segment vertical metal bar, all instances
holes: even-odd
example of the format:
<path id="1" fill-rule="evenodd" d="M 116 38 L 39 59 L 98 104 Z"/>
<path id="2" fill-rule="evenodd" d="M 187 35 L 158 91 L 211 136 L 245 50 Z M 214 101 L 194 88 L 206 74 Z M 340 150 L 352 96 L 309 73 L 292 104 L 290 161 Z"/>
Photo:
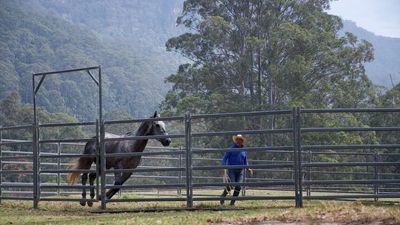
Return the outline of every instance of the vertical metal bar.
<path id="1" fill-rule="evenodd" d="M 302 207 L 302 181 L 301 176 L 302 178 L 301 167 L 301 155 L 300 134 L 300 110 L 297 106 L 296 108 L 293 108 L 293 113 L 292 111 L 293 119 L 293 138 L 294 152 L 293 150 L 294 158 L 294 167 L 295 177 L 294 175 L 295 183 L 295 196 L 296 204 L 295 202 L 296 207 Z"/>
<path id="2" fill-rule="evenodd" d="M 183 171 L 181 169 L 178 173 L 178 184 L 180 185 L 182 183 L 182 175 Z M 182 154 L 179 154 L 178 157 L 178 166 L 180 170 L 182 167 Z M 177 190 L 177 195 L 180 196 L 181 196 L 181 192 L 182 190 L 181 186 L 179 186 Z M 179 150 L 180 153 L 182 151 L 182 147 L 180 145 Z"/>
<path id="3" fill-rule="evenodd" d="M 38 174 L 37 167 L 37 153 L 38 149 L 37 130 L 37 119 L 36 104 L 35 83 L 35 77 L 36 76 L 32 75 L 32 88 L 33 108 L 34 113 L 33 118 L 33 128 L 32 126 L 33 138 L 32 142 L 33 152 L 32 158 L 33 166 L 33 207 L 36 208 L 38 207 L 38 184 L 37 186 L 38 181 L 37 172 Z"/>
<path id="4" fill-rule="evenodd" d="M 296 152 L 297 152 L 297 129 L 297 119 L 296 108 L 293 108 L 292 111 L 292 118 L 293 136 L 293 160 L 294 164 L 293 168 L 294 172 L 294 178 L 295 188 L 294 186 L 295 192 L 295 204 L 297 208 L 298 206 L 298 186 L 299 188 L 298 181 L 298 172 L 297 167 L 298 169 L 297 162 L 298 164 L 297 156 Z"/>
<path id="5" fill-rule="evenodd" d="M 377 164 L 375 164 L 374 169 L 374 179 L 377 180 L 379 179 L 378 174 L 378 168 Z M 374 192 L 375 196 L 379 195 L 378 194 L 378 184 L 376 183 L 374 183 Z M 374 154 L 374 162 L 377 163 L 378 161 L 378 154 L 376 151 Z M 374 199 L 374 201 L 378 201 L 378 198 L 376 197 Z"/>
<path id="6" fill-rule="evenodd" d="M 40 171 L 41 166 L 40 161 L 40 138 L 41 140 L 40 131 L 40 121 L 38 121 L 37 124 L 37 144 L 37 150 L 36 161 L 36 165 L 37 187 L 37 202 L 39 203 L 41 196 L 41 190 L 40 186 L 41 182 Z"/>
<path id="7" fill-rule="evenodd" d="M 192 209 L 193 205 L 193 195 L 192 180 L 192 176 L 191 155 L 191 115 L 186 113 L 185 118 L 185 135 L 186 155 L 186 187 L 187 207 Z"/>
<path id="8" fill-rule="evenodd" d="M 100 123 L 103 123 L 103 112 L 102 107 L 103 109 L 102 104 L 102 79 L 101 68 L 100 64 L 98 68 L 99 83 L 98 87 L 99 89 L 99 119 Z"/>
<path id="9" fill-rule="evenodd" d="M 101 174 L 100 171 L 100 144 L 99 139 L 100 141 L 99 135 L 100 137 L 99 130 L 99 121 L 97 118 L 96 123 L 96 200 L 100 200 L 99 182 Z"/>
<path id="10" fill-rule="evenodd" d="M 297 127 L 296 125 L 297 131 L 297 150 L 298 158 L 297 156 L 298 162 L 298 180 L 299 178 L 298 185 L 299 185 L 298 192 L 299 190 L 298 197 L 299 197 L 298 201 L 298 207 L 303 207 L 303 181 L 302 162 L 302 157 L 301 138 L 301 117 L 300 108 L 298 107 L 296 108 L 297 120 Z"/>
<path id="11" fill-rule="evenodd" d="M 104 140 L 105 136 L 105 130 L 102 112 L 102 79 L 101 68 L 100 64 L 98 69 L 99 83 L 99 112 L 100 132 L 100 164 L 101 170 L 100 168 L 101 180 L 101 209 L 104 210 L 106 209 L 106 165 L 105 144 Z"/>
<path id="12" fill-rule="evenodd" d="M 104 123 L 101 123 L 100 130 L 100 164 L 101 184 L 101 209 L 104 210 L 106 209 L 106 165 L 105 144 L 104 140 L 105 136 L 104 127 Z"/>
<path id="13" fill-rule="evenodd" d="M 246 181 L 247 177 L 247 169 L 244 169 L 243 172 L 244 172 L 243 177 L 243 181 L 244 183 L 248 181 Z M 244 185 L 241 192 L 242 192 L 242 196 L 245 196 L 246 194 L 246 185 Z"/>
<path id="14" fill-rule="evenodd" d="M 3 169 L 2 160 L 2 145 L 0 145 L 0 202 L 1 204 L 2 196 L 2 188 L 1 186 L 3 178 L 2 167 Z M 0 142 L 2 142 L 3 134 L 3 130 L 0 129 Z M 0 128 L 2 127 L 1 125 Z"/>
<path id="15" fill-rule="evenodd" d="M 61 168 L 61 144 L 59 141 L 57 144 L 57 156 L 58 154 L 57 163 L 57 170 L 59 171 Z M 57 174 L 57 195 L 60 195 L 60 189 L 59 187 L 61 182 L 60 175 L 62 174 L 58 173 Z"/>
<path id="16" fill-rule="evenodd" d="M 307 170 L 307 181 L 311 181 L 312 180 L 311 173 L 311 167 L 308 167 Z M 308 152 L 308 162 L 311 163 L 312 161 L 312 157 L 313 157 L 311 149 L 309 149 Z M 306 194 L 308 197 L 311 196 L 311 185 L 309 184 L 308 183 L 307 188 Z"/>

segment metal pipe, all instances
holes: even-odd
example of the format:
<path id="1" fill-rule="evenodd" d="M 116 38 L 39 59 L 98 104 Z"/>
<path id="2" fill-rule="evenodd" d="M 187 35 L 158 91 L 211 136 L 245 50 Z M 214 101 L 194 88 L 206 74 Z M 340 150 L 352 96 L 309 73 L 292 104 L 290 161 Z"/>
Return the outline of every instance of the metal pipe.
<path id="1" fill-rule="evenodd" d="M 62 144 L 58 143 L 57 148 L 57 153 L 59 157 L 61 154 L 61 145 Z M 57 158 L 57 170 L 60 170 L 61 168 L 61 159 L 59 158 Z M 57 173 L 57 183 L 59 186 L 61 181 L 60 176 L 61 174 L 59 173 Z M 57 189 L 57 195 L 61 194 L 60 193 L 60 189 L 58 187 Z"/>
<path id="2" fill-rule="evenodd" d="M 96 120 L 96 200 L 100 200 L 100 192 L 99 177 L 101 177 L 100 159 L 101 152 L 100 143 L 100 133 L 99 120 Z"/>
<path id="3" fill-rule="evenodd" d="M 400 179 L 384 179 L 386 180 L 380 179 L 371 179 L 367 180 L 318 180 L 308 181 L 304 181 L 304 184 L 314 185 L 329 184 L 329 185 L 332 184 L 400 184 Z"/>
<path id="4" fill-rule="evenodd" d="M 178 168 L 181 169 L 182 167 L 182 154 L 179 154 L 178 157 Z M 178 183 L 181 184 L 182 184 L 182 176 L 183 170 L 180 170 L 178 173 Z M 177 191 L 177 195 L 180 196 L 181 196 L 181 194 L 182 188 L 180 187 L 178 187 Z M 181 152 L 181 148 L 180 146 L 180 150 Z"/>
<path id="5" fill-rule="evenodd" d="M 55 71 L 47 72 L 37 73 L 33 74 L 33 76 L 50 75 L 52 74 L 67 73 L 81 71 L 89 70 L 100 69 L 100 66 L 96 66 L 94 67 L 90 67 L 74 69 L 65 70 Z"/>
<path id="6" fill-rule="evenodd" d="M 60 143 L 69 142 L 88 142 L 93 140 L 93 138 L 84 138 L 80 139 L 56 139 L 40 140 L 39 143 L 42 144 L 48 144 L 62 142 Z"/>
<path id="7" fill-rule="evenodd" d="M 316 195 L 308 197 L 307 196 L 303 197 L 307 200 L 339 200 L 350 199 L 369 198 L 398 198 L 400 197 L 400 193 L 393 193 L 391 194 L 377 194 L 379 195 L 371 194 L 352 195 L 336 195 L 320 196 L 316 196 Z"/>
<path id="8" fill-rule="evenodd" d="M 298 197 L 298 201 L 299 201 L 297 205 L 302 208 L 303 206 L 303 181 L 302 162 L 303 162 L 302 157 L 301 137 L 301 117 L 300 108 L 298 107 L 296 107 L 296 118 L 297 116 L 296 124 L 297 122 L 296 129 L 297 130 L 296 132 L 298 136 L 297 139 L 297 155 L 298 165 L 297 163 L 298 169 L 298 180 L 299 178 L 298 185 L 299 185 L 298 192 L 299 190 Z"/>
<path id="9" fill-rule="evenodd" d="M 106 165 L 106 158 L 105 149 L 104 134 L 105 136 L 104 129 L 104 123 L 101 122 L 100 131 L 100 165 L 101 185 L 101 209 L 104 210 L 106 209 Z"/>
<path id="10" fill-rule="evenodd" d="M 38 131 L 37 127 L 38 125 L 37 121 L 36 102 L 36 95 L 35 88 L 36 90 L 35 79 L 35 75 L 33 75 L 32 78 L 32 87 L 33 107 L 34 114 L 33 117 L 33 137 L 32 141 L 33 147 L 33 159 L 32 157 L 33 165 L 33 186 L 34 184 L 33 191 L 33 206 L 35 209 L 38 208 L 39 194 L 38 195 L 39 190 L 38 189 L 38 160 L 38 147 L 39 149 L 38 142 Z"/>
<path id="11" fill-rule="evenodd" d="M 356 145 L 357 144 L 353 145 L 304 145 L 303 144 L 302 149 L 312 149 L 310 150 L 317 149 L 319 150 L 324 149 L 341 149 L 339 150 L 348 149 L 377 149 L 396 148 L 400 148 L 400 144 L 362 144 Z"/>
<path id="12" fill-rule="evenodd" d="M 32 125 L 21 125 L 17 126 L 13 126 L 5 127 L 0 127 L 0 130 L 8 130 L 21 129 L 25 129 L 32 128 Z"/>
<path id="13" fill-rule="evenodd" d="M 295 206 L 297 207 L 301 207 L 300 204 L 300 194 L 299 189 L 300 185 L 299 184 L 300 181 L 299 176 L 300 178 L 299 171 L 299 161 L 297 152 L 299 151 L 298 138 L 299 140 L 298 127 L 297 128 L 298 124 L 299 126 L 298 119 L 299 121 L 297 108 L 293 108 L 292 120 L 293 126 L 293 130 L 292 128 L 293 134 L 293 144 L 294 148 L 293 155 L 294 162 L 293 166 L 294 172 L 294 176 L 295 202 Z"/>
<path id="14" fill-rule="evenodd" d="M 337 108 L 335 109 L 301 109 L 300 113 L 356 113 L 356 112 L 360 113 L 364 112 L 365 113 L 370 112 L 368 113 L 375 112 L 400 112 L 400 108 Z"/>
<path id="15" fill-rule="evenodd" d="M 177 134 L 175 135 L 160 135 L 142 136 L 127 136 L 115 138 L 105 138 L 105 142 L 117 141 L 130 140 L 138 140 L 151 139 L 168 138 L 184 138 L 184 135 L 182 134 Z"/>
<path id="16" fill-rule="evenodd" d="M 230 135 L 234 135 L 238 133 L 245 134 L 258 134 L 277 133 L 288 133 L 292 132 L 292 129 L 288 128 L 282 128 L 280 129 L 270 129 L 252 130 L 248 130 L 230 131 L 212 132 L 196 132 L 192 133 L 192 136 L 195 137 L 215 136 Z"/>
<path id="17" fill-rule="evenodd" d="M 354 132 L 371 131 L 375 132 L 380 131 L 400 131 L 400 127 L 335 127 L 331 128 L 327 127 L 319 127 L 315 128 L 301 128 L 301 131 L 305 133 L 325 132 Z"/>
<path id="18" fill-rule="evenodd" d="M 138 123 L 150 121 L 170 121 L 183 120 L 186 118 L 182 116 L 176 116 L 174 117 L 165 117 L 147 118 L 140 119 L 122 120 L 118 120 L 104 121 L 105 125 L 117 124 L 126 123 Z"/>
<path id="19" fill-rule="evenodd" d="M 74 123 L 70 122 L 72 123 L 50 123 L 42 124 L 38 125 L 41 127 L 45 127 L 48 128 L 61 126 L 65 127 L 63 126 L 81 126 L 92 125 L 96 125 L 95 122 L 72 122 Z"/>
<path id="20" fill-rule="evenodd" d="M 191 115 L 186 113 L 185 118 L 185 137 L 186 157 L 186 202 L 187 208 L 192 208 L 193 206 L 193 195 L 192 182 L 191 171 L 192 171 L 191 160 Z"/>
<path id="21" fill-rule="evenodd" d="M 3 169 L 2 156 L 3 152 L 2 151 L 2 145 L 0 145 L 0 203 L 1 205 L 2 197 L 3 197 L 2 194 L 2 186 L 1 188 L 3 177 L 3 173 L 1 173 Z M 1 124 L 0 127 L 0 143 L 2 142 L 3 138 L 3 130 L 1 128 Z"/>
<path id="22" fill-rule="evenodd" d="M 191 115 L 191 118 L 194 119 L 217 118 L 224 117 L 249 116 L 255 116 L 274 115 L 278 115 L 285 114 L 289 115 L 291 112 L 291 110 L 274 110 L 270 111 L 261 111 L 249 112 L 221 113 L 209 114 Z"/>
<path id="23" fill-rule="evenodd" d="M 328 167 L 347 166 L 395 166 L 400 165 L 400 162 L 349 162 L 337 163 L 319 162 L 315 162 L 313 163 L 303 163 L 302 167 Z"/>

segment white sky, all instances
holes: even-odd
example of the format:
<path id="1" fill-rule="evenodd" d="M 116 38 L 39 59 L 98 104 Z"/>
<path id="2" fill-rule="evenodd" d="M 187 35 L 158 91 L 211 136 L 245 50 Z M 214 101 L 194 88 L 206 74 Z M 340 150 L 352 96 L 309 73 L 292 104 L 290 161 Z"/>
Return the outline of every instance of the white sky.
<path id="1" fill-rule="evenodd" d="M 343 19 L 355 21 L 354 22 L 359 26 L 378 35 L 390 37 L 395 37 L 400 38 L 400 0 L 337 0 L 331 2 L 331 8 L 327 13 L 333 14 L 339 16 Z"/>

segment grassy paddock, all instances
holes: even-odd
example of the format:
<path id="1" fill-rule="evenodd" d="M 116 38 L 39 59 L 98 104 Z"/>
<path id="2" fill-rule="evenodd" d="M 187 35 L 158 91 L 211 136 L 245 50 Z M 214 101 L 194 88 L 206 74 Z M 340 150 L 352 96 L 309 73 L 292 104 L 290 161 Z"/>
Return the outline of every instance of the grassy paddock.
<path id="1" fill-rule="evenodd" d="M 194 208 L 200 209 L 196 211 L 175 211 L 153 212 L 121 213 L 95 213 L 98 209 L 100 203 L 96 203 L 92 208 L 80 206 L 78 202 L 40 202 L 39 209 L 33 210 L 31 201 L 13 201 L 3 200 L 0 206 L 0 224 L 77 224 L 81 225 L 88 224 L 220 224 L 245 224 L 258 223 L 264 221 L 301 222 L 305 224 L 334 223 L 359 224 L 375 223 L 380 224 L 400 224 L 400 204 L 396 203 L 365 201 L 348 202 L 332 201 L 304 201 L 304 208 L 298 209 L 294 207 L 294 201 L 238 201 L 233 210 L 221 210 L 230 209 L 234 207 L 221 207 L 218 202 L 195 202 Z M 185 208 L 185 202 L 147 202 L 143 203 L 107 203 L 107 208 L 111 210 L 169 209 Z M 119 198 L 130 198 L 139 196 L 122 194 Z M 266 193 L 271 195 L 276 193 Z"/>

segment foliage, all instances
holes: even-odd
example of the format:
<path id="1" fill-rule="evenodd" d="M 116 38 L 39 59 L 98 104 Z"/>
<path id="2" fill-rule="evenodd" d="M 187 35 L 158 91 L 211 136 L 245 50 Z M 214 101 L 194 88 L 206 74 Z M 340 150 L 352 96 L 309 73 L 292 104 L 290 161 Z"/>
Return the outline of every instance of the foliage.
<path id="1" fill-rule="evenodd" d="M 7 127 L 22 125 L 33 125 L 33 110 L 32 105 L 21 103 L 21 99 L 17 92 L 13 92 L 1 101 L 0 102 L 0 126 Z M 81 127 L 75 127 L 66 126 L 62 127 L 40 128 L 40 140 L 83 138 L 87 136 Z M 36 110 L 39 124 L 52 123 L 66 123 L 77 122 L 76 119 L 68 115 L 61 113 L 50 113 L 43 109 L 40 108 Z M 2 131 L 1 138 L 6 139 L 23 140 L 28 141 L 33 139 L 33 132 L 31 128 L 26 128 L 24 129 L 14 129 Z M 32 170 L 32 162 L 29 160 L 22 159 L 19 161 L 26 164 L 19 164 L 11 162 L 5 162 L 8 160 L 3 160 L 3 169 L 8 170 Z M 32 176 L 25 173 L 17 175 L 13 174 L 7 174 L 3 176 L 4 181 L 13 182 L 17 181 L 22 182 L 32 182 Z M 2 150 L 7 151 L 19 151 L 32 152 L 32 145 L 21 144 L 19 145 L 8 145 L 2 146 Z M 56 145 L 48 145 L 42 144 L 40 147 L 41 152 L 56 152 L 54 149 Z M 50 162 L 54 162 L 54 159 L 48 160 L 42 158 L 41 163 Z M 43 182 L 47 182 L 48 178 L 43 178 Z M 11 155 L 15 156 L 16 152 Z"/>
<path id="2" fill-rule="evenodd" d="M 182 14 L 177 20 L 178 24 L 187 28 L 189 32 L 169 39 L 166 44 L 167 50 L 179 53 L 190 61 L 179 66 L 176 72 L 165 80 L 172 84 L 172 89 L 167 93 L 162 105 L 165 114 L 180 115 L 188 112 L 195 114 L 201 113 L 232 112 L 278 109 L 289 109 L 293 107 L 312 108 L 359 108 L 380 106 L 380 94 L 365 73 L 364 64 L 374 59 L 372 44 L 365 40 L 361 40 L 351 33 L 341 31 L 343 25 L 341 19 L 325 12 L 329 7 L 329 0 L 305 1 L 282 0 L 276 1 L 186 0 L 184 4 Z M 289 120 L 275 116 L 264 118 L 246 118 L 234 119 L 230 118 L 213 121 L 202 121 L 192 126 L 206 129 L 202 131 L 227 131 L 293 127 Z M 315 132 L 302 135 L 302 144 L 307 145 L 375 144 L 386 142 L 374 132 Z M 367 127 L 376 125 L 370 117 L 365 115 L 340 113 L 341 114 L 311 114 L 302 116 L 302 127 Z M 280 146 L 291 145 L 289 136 L 253 136 L 249 140 L 249 146 Z M 211 137 L 192 141 L 199 147 L 227 147 L 231 139 L 224 137 Z M 345 161 L 364 161 L 363 156 L 345 157 L 327 156 L 315 158 L 320 161 L 330 162 Z M 292 160 L 282 155 L 278 157 L 274 154 L 261 153 L 250 156 L 255 159 L 274 160 Z"/>
<path id="3" fill-rule="evenodd" d="M 158 14 L 153 8 L 168 6 L 171 11 L 178 2 L 153 4 L 140 1 L 136 1 L 140 6 L 128 1 L 113 2 L 105 1 L 18 1 L 2 1 L 0 8 L 0 77 L 2 81 L 0 85 L 0 99 L 4 98 L 10 94 L 11 90 L 17 90 L 21 97 L 23 103 L 31 103 L 32 95 L 31 73 L 101 65 L 103 77 L 103 102 L 105 111 L 122 110 L 136 117 L 144 117 L 154 111 L 169 85 L 162 84 L 164 77 L 168 75 L 176 65 L 177 58 L 160 50 L 168 35 L 175 31 L 170 20 L 165 20 L 163 15 Z M 86 72 L 65 75 L 53 75 L 47 77 L 37 95 L 38 99 L 38 104 L 50 112 L 63 112 L 82 120 L 94 120 L 97 113 L 97 87 Z M 154 38 L 160 30 L 164 28 L 163 38 Z M 143 37 L 143 32 L 136 32 L 135 26 L 139 26 L 141 30 L 148 29 Z M 123 19 L 130 15 L 129 20 Z M 148 24 L 154 22 L 154 27 Z M 142 12 L 139 16 L 136 12 Z"/>
<path id="4" fill-rule="evenodd" d="M 209 1 L 189 0 L 185 2 L 182 15 L 177 20 L 178 24 L 185 26 L 192 31 L 170 39 L 166 45 L 168 50 L 177 52 L 189 59 L 191 63 L 181 65 L 176 73 L 168 77 L 167 81 L 173 84 L 173 88 L 167 95 L 163 105 L 164 109 L 172 113 L 180 114 L 186 112 L 216 112 L 248 111 L 275 108 L 285 108 L 291 105 L 307 107 L 355 107 L 374 104 L 373 86 L 365 74 L 363 63 L 373 59 L 372 46 L 366 41 L 359 41 L 351 32 L 338 38 L 338 32 L 342 26 L 341 20 L 324 12 L 330 1 L 297 1 L 285 0 L 270 2 L 256 0 L 247 2 L 239 1 Z"/>

